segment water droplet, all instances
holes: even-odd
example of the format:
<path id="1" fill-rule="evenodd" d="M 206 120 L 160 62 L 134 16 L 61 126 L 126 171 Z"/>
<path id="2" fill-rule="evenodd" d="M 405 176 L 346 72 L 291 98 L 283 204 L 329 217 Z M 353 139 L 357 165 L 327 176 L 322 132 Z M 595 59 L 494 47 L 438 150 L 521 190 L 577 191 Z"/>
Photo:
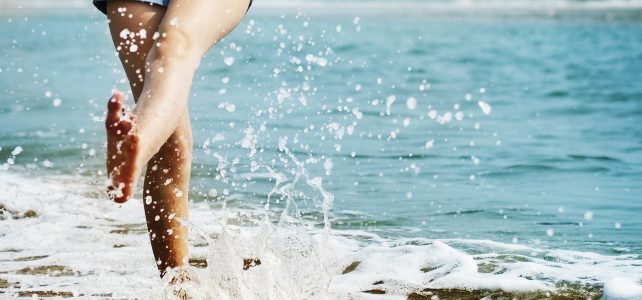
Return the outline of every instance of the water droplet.
<path id="1" fill-rule="evenodd" d="M 417 106 L 417 102 L 416 98 L 412 97 L 409 97 L 406 102 L 407 108 L 410 110 L 414 110 Z"/>
<path id="2" fill-rule="evenodd" d="M 489 115 L 491 113 L 492 109 L 492 107 L 487 103 L 483 101 L 479 101 L 478 104 L 484 114 Z"/>
<path id="3" fill-rule="evenodd" d="M 229 66 L 230 66 L 235 62 L 235 58 L 233 57 L 225 57 L 224 59 L 224 63 Z"/>
<path id="4" fill-rule="evenodd" d="M 323 167 L 325 170 L 326 175 L 328 175 L 328 177 L 331 173 L 334 165 L 331 159 L 326 159 L 324 162 Z"/>
<path id="5" fill-rule="evenodd" d="M 23 148 L 20 146 L 16 146 L 18 147 L 15 147 L 13 151 L 12 150 L 11 155 L 16 156 L 23 152 Z"/>
<path id="6" fill-rule="evenodd" d="M 122 30 L 119 34 L 120 38 L 123 39 L 127 39 L 130 33 L 130 31 L 126 28 Z"/>

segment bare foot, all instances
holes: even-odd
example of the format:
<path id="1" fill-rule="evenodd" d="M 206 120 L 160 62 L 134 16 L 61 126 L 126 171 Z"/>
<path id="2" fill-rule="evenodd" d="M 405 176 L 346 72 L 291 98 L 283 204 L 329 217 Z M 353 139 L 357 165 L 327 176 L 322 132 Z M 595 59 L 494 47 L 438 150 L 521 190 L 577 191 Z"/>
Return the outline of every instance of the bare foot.
<path id="1" fill-rule="evenodd" d="M 196 290 L 200 284 L 200 281 L 194 275 L 190 270 L 184 267 L 178 267 L 176 268 L 170 268 L 165 275 L 167 275 L 168 280 L 168 284 L 171 288 L 173 294 L 177 299 L 184 300 L 198 299 L 201 297 L 195 297 L 191 292 Z"/>
<path id="2" fill-rule="evenodd" d="M 140 169 L 137 162 L 140 150 L 139 137 L 136 131 L 136 118 L 123 103 L 123 96 L 121 92 L 116 91 L 108 103 L 108 110 L 106 118 L 107 146 L 107 167 L 108 173 L 111 183 L 108 187 L 108 194 L 112 200 L 118 203 L 124 203 L 132 196 L 134 186 L 139 175 Z"/>

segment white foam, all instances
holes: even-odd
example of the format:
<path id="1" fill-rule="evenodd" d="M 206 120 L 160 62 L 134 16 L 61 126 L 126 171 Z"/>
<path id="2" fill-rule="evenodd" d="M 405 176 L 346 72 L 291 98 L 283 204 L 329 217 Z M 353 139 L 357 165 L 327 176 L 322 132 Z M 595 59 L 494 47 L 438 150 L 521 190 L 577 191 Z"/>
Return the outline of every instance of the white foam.
<path id="1" fill-rule="evenodd" d="M 189 269 L 199 281 L 190 288 L 193 295 L 218 299 L 253 299 L 342 298 L 369 299 L 375 296 L 362 292 L 375 289 L 386 292 L 384 299 L 403 299 L 411 292 L 443 288 L 504 290 L 510 292 L 555 291 L 558 281 L 604 285 L 605 299 L 642 299 L 642 288 L 639 284 L 642 260 L 635 254 L 612 256 L 576 251 L 531 248 L 523 245 L 505 244 L 487 240 L 383 238 L 373 232 L 358 230 L 333 230 L 326 241 L 323 229 L 311 229 L 295 222 L 264 223 L 264 211 L 228 208 L 224 211 L 205 203 L 191 203 L 191 256 L 207 258 L 207 269 Z M 172 293 L 157 276 L 145 228 L 142 201 L 134 199 L 123 205 L 117 205 L 109 201 L 100 190 L 101 185 L 84 178 L 68 177 L 54 177 L 34 178 L 0 171 L 0 202 L 14 213 L 34 210 L 38 217 L 14 219 L 5 215 L 0 221 L 0 245 L 1 277 L 10 283 L 19 282 L 19 287 L 9 286 L 8 293 L 35 290 L 71 291 L 75 295 L 110 295 L 120 298 L 165 298 Z M 64 266 L 75 271 L 77 276 L 48 276 L 17 273 L 24 268 L 52 265 Z M 260 257 L 262 264 L 245 271 L 241 269 L 243 257 Z M 47 255 L 42 259 L 22 261 L 18 258 Z M 348 273 L 346 267 L 356 262 L 360 263 Z M 475 249 L 474 254 L 467 253 L 462 249 Z"/>
<path id="2" fill-rule="evenodd" d="M 603 299 L 606 300 L 626 299 L 631 300 L 638 299 L 642 299 L 642 287 L 638 278 L 637 280 L 629 277 L 616 277 L 608 281 L 607 281 L 604 287 L 604 294 Z"/>

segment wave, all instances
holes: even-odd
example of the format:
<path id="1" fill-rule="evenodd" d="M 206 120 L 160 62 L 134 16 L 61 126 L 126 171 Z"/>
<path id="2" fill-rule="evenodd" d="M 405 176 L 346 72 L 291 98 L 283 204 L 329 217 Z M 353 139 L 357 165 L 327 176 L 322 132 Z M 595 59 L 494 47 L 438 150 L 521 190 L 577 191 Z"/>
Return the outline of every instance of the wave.
<path id="1" fill-rule="evenodd" d="M 217 209 L 208 202 L 191 203 L 192 250 L 189 270 L 197 280 L 190 286 L 194 295 L 219 299 L 294 299 L 303 297 L 311 299 L 367 299 L 384 294 L 393 299 L 417 299 L 498 296 L 517 298 L 537 298 L 555 296 L 565 298 L 642 299 L 642 260 L 638 254 L 604 255 L 588 252 L 541 248 L 495 242 L 490 240 L 405 238 L 387 238 L 366 230 L 333 230 L 326 239 L 323 229 L 313 226 L 280 223 L 269 225 L 256 221 L 264 215 L 260 208 L 235 208 Z M 142 201 L 134 199 L 123 205 L 112 204 L 100 193 L 101 183 L 93 179 L 68 176 L 42 176 L 38 178 L 0 171 L 0 276 L 0 293 L 8 296 L 39 295 L 132 298 L 172 298 L 167 283 L 157 278 L 145 227 Z M 262 264 L 243 270 L 243 257 L 258 256 Z M 362 215 L 357 211 L 341 211 L 340 218 Z"/>

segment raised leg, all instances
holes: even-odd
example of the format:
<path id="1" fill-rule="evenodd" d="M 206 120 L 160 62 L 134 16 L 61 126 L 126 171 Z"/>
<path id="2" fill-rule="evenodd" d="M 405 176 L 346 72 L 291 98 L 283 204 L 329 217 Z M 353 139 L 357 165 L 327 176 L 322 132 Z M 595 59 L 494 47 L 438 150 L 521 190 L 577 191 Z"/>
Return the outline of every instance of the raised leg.
<path id="1" fill-rule="evenodd" d="M 193 76 L 199 61 L 209 48 L 228 34 L 240 21 L 246 11 L 250 0 L 173 0 L 161 21 L 158 33 L 151 36 L 154 42 L 148 55 L 145 66 L 144 86 L 133 114 L 137 117 L 135 134 L 139 140 L 135 155 L 128 155 L 131 159 L 127 165 L 135 172 L 120 172 L 121 165 L 116 165 L 112 178 L 114 187 L 124 187 L 122 195 L 116 196 L 116 201 L 125 201 L 129 197 L 142 168 L 161 147 L 172 134 L 187 110 L 187 102 Z M 129 51 L 133 51 L 130 45 Z"/>
<path id="2" fill-rule="evenodd" d="M 246 11 L 250 0 L 172 0 L 170 5 L 160 25 L 159 35 L 147 58 L 148 68 L 146 75 L 146 83 L 139 102 L 134 112 L 139 118 L 138 131 L 141 138 L 142 149 L 140 158 L 141 164 L 148 161 L 157 151 L 171 134 L 181 118 L 181 113 L 187 112 L 187 101 L 192 81 L 197 64 L 210 47 L 227 35 L 240 21 Z"/>

